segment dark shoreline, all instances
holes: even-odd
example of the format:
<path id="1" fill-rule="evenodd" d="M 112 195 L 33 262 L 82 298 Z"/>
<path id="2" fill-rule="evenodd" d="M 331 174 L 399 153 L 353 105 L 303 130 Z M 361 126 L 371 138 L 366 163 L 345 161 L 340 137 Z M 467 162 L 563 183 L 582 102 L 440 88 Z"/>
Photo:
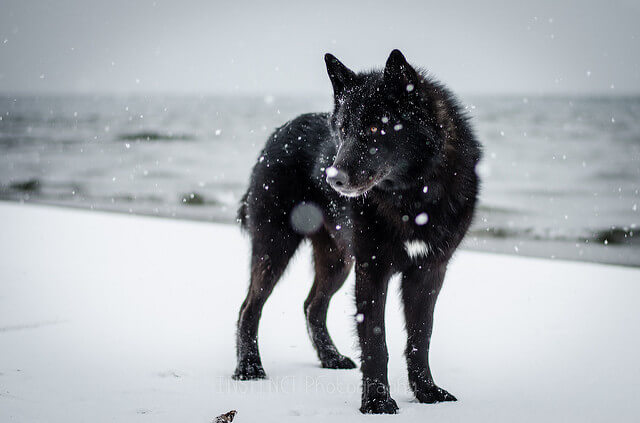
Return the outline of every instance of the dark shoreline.
<path id="1" fill-rule="evenodd" d="M 484 237 L 482 237 L 475 233 L 469 233 L 463 242 L 461 249 L 498 254 L 556 260 L 613 265 L 635 268 L 640 268 L 640 248 L 627 245 L 582 244 L 569 241 Z M 162 213 L 123 211 L 121 207 L 93 206 L 82 203 L 74 204 L 63 202 L 41 201 L 37 199 L 26 200 L 14 200 L 6 198 L 0 198 L 0 202 L 46 206 L 113 213 L 115 214 L 168 219 L 191 222 L 233 225 L 228 219 L 208 219 Z"/>

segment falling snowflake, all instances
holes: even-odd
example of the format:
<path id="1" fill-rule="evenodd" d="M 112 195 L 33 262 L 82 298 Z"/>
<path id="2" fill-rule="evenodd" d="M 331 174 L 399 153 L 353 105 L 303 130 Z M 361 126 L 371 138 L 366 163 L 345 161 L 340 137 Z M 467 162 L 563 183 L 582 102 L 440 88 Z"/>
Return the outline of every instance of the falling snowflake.
<path id="1" fill-rule="evenodd" d="M 428 221 L 429 220 L 428 216 L 426 212 L 421 212 L 423 213 L 418 214 L 415 219 L 415 223 L 420 226 L 425 225 Z"/>

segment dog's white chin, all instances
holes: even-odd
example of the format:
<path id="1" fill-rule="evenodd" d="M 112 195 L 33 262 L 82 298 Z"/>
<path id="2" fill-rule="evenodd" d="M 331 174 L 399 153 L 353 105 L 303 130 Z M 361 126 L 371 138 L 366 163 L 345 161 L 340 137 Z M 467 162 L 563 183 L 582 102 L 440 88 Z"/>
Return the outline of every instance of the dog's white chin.
<path id="1" fill-rule="evenodd" d="M 369 188 L 362 190 L 345 190 L 337 188 L 333 189 L 341 195 L 341 196 L 353 198 L 355 197 L 359 197 L 365 195 L 371 188 L 370 186 Z"/>
<path id="2" fill-rule="evenodd" d="M 348 191 L 336 190 L 341 196 L 348 197 L 352 198 L 361 196 L 367 192 L 365 191 L 362 192 L 358 191 Z"/>
<path id="3" fill-rule="evenodd" d="M 334 187 L 332 188 L 342 196 L 351 198 L 364 196 L 379 183 L 382 178 L 379 178 L 365 188 L 363 189 L 348 190 Z"/>

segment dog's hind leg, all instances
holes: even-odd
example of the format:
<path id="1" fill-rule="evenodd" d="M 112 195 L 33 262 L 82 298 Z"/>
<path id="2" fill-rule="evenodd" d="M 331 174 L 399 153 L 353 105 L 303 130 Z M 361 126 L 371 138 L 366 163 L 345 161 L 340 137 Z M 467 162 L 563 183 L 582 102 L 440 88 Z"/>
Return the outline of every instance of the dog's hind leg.
<path id="1" fill-rule="evenodd" d="M 343 284 L 351 269 L 353 261 L 346 249 L 339 246 L 330 236 L 327 230 L 323 229 L 311 237 L 315 269 L 315 277 L 313 285 L 304 305 L 304 309 L 309 335 L 320 359 L 322 367 L 336 369 L 351 369 L 356 367 L 355 363 L 347 357 L 339 353 L 328 332 L 326 322 L 328 308 L 331 298 Z"/>
<path id="2" fill-rule="evenodd" d="M 273 231 L 263 232 L 254 233 L 252 240 L 252 247 L 250 284 L 247 296 L 243 303 L 239 314 L 237 334 L 237 367 L 232 378 L 239 380 L 261 379 L 266 377 L 261 361 L 258 345 L 258 327 L 263 307 L 265 303 L 303 238 L 292 232 Z"/>

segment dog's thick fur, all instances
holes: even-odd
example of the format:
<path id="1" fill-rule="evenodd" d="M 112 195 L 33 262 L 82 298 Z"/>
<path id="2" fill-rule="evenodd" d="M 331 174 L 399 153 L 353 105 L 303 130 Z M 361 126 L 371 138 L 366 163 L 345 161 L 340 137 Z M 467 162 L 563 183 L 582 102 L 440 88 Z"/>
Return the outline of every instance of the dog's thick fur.
<path id="1" fill-rule="evenodd" d="M 238 217 L 251 238 L 251 279 L 248 294 L 240 310 L 237 337 L 238 364 L 233 378 L 244 380 L 265 377 L 257 344 L 258 325 L 263 306 L 302 240 L 307 238 L 312 242 L 316 277 L 304 307 L 309 332 L 323 368 L 354 369 L 354 362 L 338 352 L 327 330 L 326 315 L 331 297 L 341 286 L 355 263 L 357 317 L 357 329 L 360 341 L 363 384 L 361 412 L 366 413 L 395 413 L 398 407 L 390 395 L 387 374 L 388 354 L 385 339 L 384 311 L 389 277 L 401 272 L 401 287 L 408 338 L 406 353 L 410 385 L 419 402 L 455 401 L 455 397 L 434 383 L 429 366 L 428 356 L 434 309 L 450 258 L 464 236 L 472 220 L 479 184 L 475 168 L 480 158 L 480 148 L 463 112 L 451 93 L 440 84 L 412 67 L 397 49 L 390 54 L 383 71 L 354 73 L 329 53 L 324 57 L 334 90 L 335 106 L 333 114 L 304 114 L 287 123 L 272 134 L 253 170 L 248 190 L 243 198 Z"/>

